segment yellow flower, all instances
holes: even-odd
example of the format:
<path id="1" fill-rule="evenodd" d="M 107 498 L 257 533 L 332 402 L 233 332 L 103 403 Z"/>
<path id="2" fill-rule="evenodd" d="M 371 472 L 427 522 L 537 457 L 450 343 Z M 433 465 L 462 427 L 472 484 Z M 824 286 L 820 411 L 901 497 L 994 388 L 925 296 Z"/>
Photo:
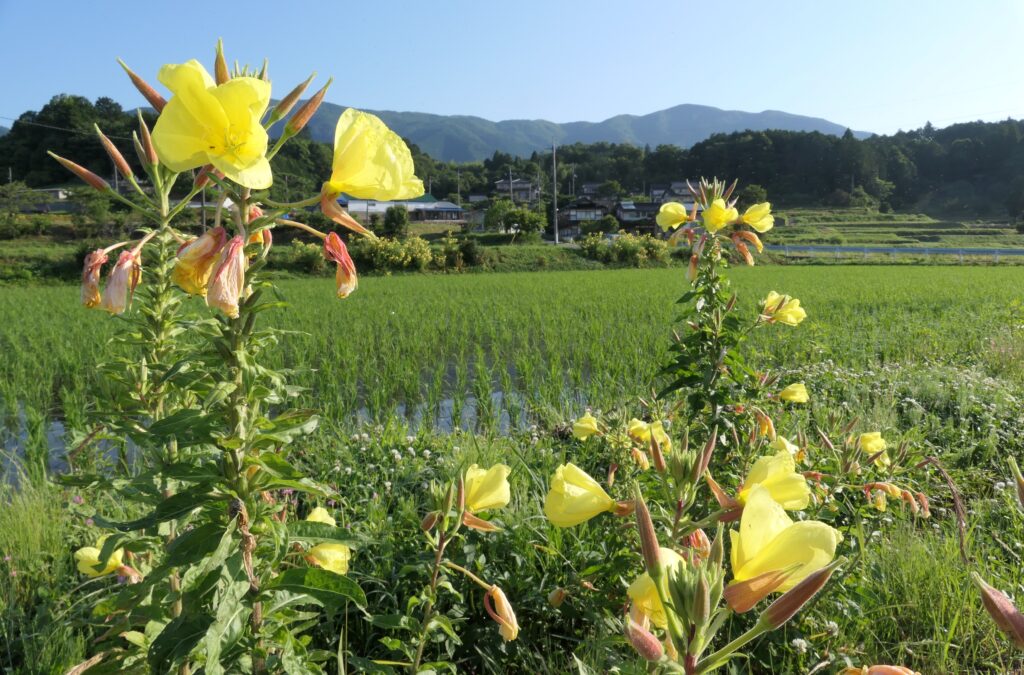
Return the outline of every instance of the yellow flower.
<path id="1" fill-rule="evenodd" d="M 349 108 L 339 118 L 335 132 L 334 153 L 331 176 L 323 191 L 331 194 L 346 193 L 354 197 L 384 201 L 416 198 L 424 193 L 423 182 L 415 177 L 413 159 L 405 142 L 376 116 Z"/>
<path id="2" fill-rule="evenodd" d="M 760 487 L 785 510 L 801 510 L 808 506 L 810 498 L 810 488 L 804 476 L 796 471 L 794 455 L 789 449 L 783 449 L 776 454 L 759 458 L 752 466 L 744 482 L 738 498 L 741 503 L 749 505 L 752 494 Z"/>
<path id="3" fill-rule="evenodd" d="M 151 136 L 160 160 L 174 172 L 180 172 L 210 164 L 234 182 L 251 189 L 266 189 L 272 185 L 272 172 L 266 156 L 268 134 L 260 122 L 270 102 L 270 83 L 254 77 L 236 77 L 218 86 L 198 61 L 192 60 L 184 64 L 162 66 L 158 78 L 174 94 L 160 114 Z"/>
<path id="4" fill-rule="evenodd" d="M 868 432 L 860 435 L 859 441 L 860 450 L 869 456 L 882 452 L 874 461 L 875 465 L 881 468 L 888 468 L 891 464 L 891 460 L 886 450 L 887 446 L 886 442 L 882 437 L 881 432 Z"/>
<path id="5" fill-rule="evenodd" d="M 629 587 L 627 592 L 637 611 L 648 618 L 656 626 L 663 628 L 667 625 L 667 618 L 655 585 L 648 573 L 643 572 Z M 685 560 L 673 550 L 661 547 L 659 551 L 659 561 L 663 570 L 673 568 L 680 564 L 685 564 Z"/>
<path id="6" fill-rule="evenodd" d="M 221 250 L 227 239 L 227 235 L 223 227 L 217 227 L 186 243 L 180 248 L 177 254 L 177 261 L 171 275 L 173 282 L 186 292 L 193 295 L 205 296 L 207 292 L 207 285 L 215 263 Z"/>
<path id="7" fill-rule="evenodd" d="M 784 451 L 792 455 L 796 455 L 800 450 L 799 446 L 795 445 L 786 438 L 778 435 L 777 438 L 768 446 L 771 448 L 780 452 Z"/>
<path id="8" fill-rule="evenodd" d="M 324 507 L 317 507 L 312 509 L 305 520 L 309 522 L 314 522 L 326 524 L 332 526 L 336 526 L 336 521 Z"/>
<path id="9" fill-rule="evenodd" d="M 551 480 L 551 485 L 545 500 L 544 513 L 553 524 L 559 527 L 570 527 L 586 521 L 606 511 L 615 511 L 616 503 L 591 476 L 572 463 L 567 463 L 557 468 Z"/>
<path id="10" fill-rule="evenodd" d="M 573 423 L 573 433 L 574 437 L 580 440 L 585 440 L 590 437 L 599 433 L 596 417 L 595 419 L 589 411 Z"/>
<path id="11" fill-rule="evenodd" d="M 307 556 L 309 562 L 334 573 L 344 575 L 348 571 L 351 554 L 349 547 L 339 543 L 322 543 L 311 548 Z"/>
<path id="12" fill-rule="evenodd" d="M 503 591 L 497 585 L 492 585 L 485 595 L 485 608 L 488 613 L 499 625 L 499 632 L 505 641 L 512 641 L 516 639 L 520 629 L 512 607 Z"/>
<path id="13" fill-rule="evenodd" d="M 237 318 L 239 314 L 239 301 L 244 291 L 245 285 L 245 273 L 248 263 L 244 253 L 244 242 L 241 236 L 235 236 L 222 248 L 216 269 L 209 284 L 208 291 L 206 298 L 207 305 L 218 308 L 231 318 Z"/>
<path id="14" fill-rule="evenodd" d="M 659 448 L 663 454 L 671 453 L 672 445 L 671 439 L 665 431 L 661 421 L 657 421 L 650 423 L 646 423 L 634 417 L 629 423 L 627 429 L 627 434 L 634 440 L 649 446 L 651 441 L 652 433 L 657 442 Z"/>
<path id="15" fill-rule="evenodd" d="M 465 490 L 465 502 L 467 510 L 474 512 L 504 507 L 510 502 L 510 488 L 507 478 L 510 473 L 510 467 L 503 464 L 497 464 L 486 470 L 473 463 L 466 471 L 464 480 Z"/>
<path id="16" fill-rule="evenodd" d="M 734 583 L 747 581 L 766 574 L 786 572 L 785 580 L 773 589 L 782 592 L 789 590 L 810 574 L 828 565 L 834 559 L 836 547 L 843 537 L 837 530 L 819 521 L 802 521 L 794 523 L 765 486 L 755 486 L 750 492 L 741 519 L 739 531 L 731 530 L 731 561 Z"/>
<path id="17" fill-rule="evenodd" d="M 793 403 L 806 403 L 810 399 L 806 388 L 803 383 L 795 383 L 786 387 L 780 391 L 779 396 L 781 400 Z"/>
<path id="18" fill-rule="evenodd" d="M 714 233 L 738 219 L 738 211 L 733 207 L 727 207 L 726 202 L 720 198 L 714 200 L 711 205 L 703 211 L 702 218 L 704 228 L 710 233 Z"/>
<path id="19" fill-rule="evenodd" d="M 763 301 L 765 315 L 772 321 L 783 323 L 792 326 L 796 326 L 806 318 L 806 312 L 800 305 L 800 301 L 787 295 L 782 295 L 772 290 Z"/>
<path id="20" fill-rule="evenodd" d="M 764 233 L 773 228 L 774 223 L 774 219 L 770 209 L 770 203 L 766 202 L 764 203 L 756 204 L 748 208 L 742 217 L 742 221 L 760 233 Z"/>
<path id="21" fill-rule="evenodd" d="M 689 220 L 689 216 L 683 204 L 676 202 L 668 202 L 662 205 L 656 217 L 656 222 L 664 232 L 676 228 L 681 224 Z"/>
<path id="22" fill-rule="evenodd" d="M 106 564 L 101 570 L 97 571 L 96 567 L 100 564 L 100 556 L 106 536 L 99 538 L 96 547 L 83 547 L 77 550 L 74 554 L 78 569 L 81 573 L 94 578 L 109 574 L 117 570 L 123 563 L 124 550 L 120 548 L 114 550 Z"/>

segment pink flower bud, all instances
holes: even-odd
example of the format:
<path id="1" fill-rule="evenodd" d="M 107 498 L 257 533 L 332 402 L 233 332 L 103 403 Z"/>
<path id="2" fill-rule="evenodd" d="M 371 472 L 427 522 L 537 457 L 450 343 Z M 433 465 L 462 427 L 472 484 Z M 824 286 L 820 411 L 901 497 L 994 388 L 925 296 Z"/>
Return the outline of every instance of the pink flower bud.
<path id="1" fill-rule="evenodd" d="M 132 178 L 133 172 L 130 166 L 122 154 L 107 136 L 103 134 L 98 125 L 94 124 L 95 129 L 105 150 L 119 172 L 126 178 Z"/>
<path id="2" fill-rule="evenodd" d="M 156 111 L 157 113 L 161 112 L 166 104 L 166 100 L 147 83 L 130 69 L 124 62 L 118 59 L 118 62 L 128 75 L 134 85 Z"/>
<path id="3" fill-rule="evenodd" d="M 772 603 L 762 614 L 759 621 L 774 630 L 785 624 L 809 601 L 822 589 L 836 569 L 846 561 L 845 557 L 839 557 L 827 566 L 810 574 L 791 589 L 787 591 Z"/>
<path id="4" fill-rule="evenodd" d="M 625 619 L 625 634 L 630 643 L 639 655 L 647 661 L 654 662 L 660 661 L 664 654 L 664 649 L 661 643 L 655 635 L 639 623 L 635 622 L 628 614 Z"/>
<path id="5" fill-rule="evenodd" d="M 73 162 L 48 151 L 49 155 L 74 174 L 81 180 L 100 192 L 107 192 L 111 191 L 109 184 L 104 180 L 89 170 Z"/>
<path id="6" fill-rule="evenodd" d="M 976 572 L 972 572 L 972 579 L 980 591 L 984 607 L 999 628 L 1003 632 L 1020 648 L 1024 648 L 1024 617 L 1010 600 L 1007 595 L 987 584 Z"/>
<path id="7" fill-rule="evenodd" d="M 329 80 L 326 85 L 298 109 L 294 115 L 289 119 L 285 126 L 285 135 L 292 136 L 300 132 L 306 125 L 320 106 L 326 93 L 333 80 Z"/>

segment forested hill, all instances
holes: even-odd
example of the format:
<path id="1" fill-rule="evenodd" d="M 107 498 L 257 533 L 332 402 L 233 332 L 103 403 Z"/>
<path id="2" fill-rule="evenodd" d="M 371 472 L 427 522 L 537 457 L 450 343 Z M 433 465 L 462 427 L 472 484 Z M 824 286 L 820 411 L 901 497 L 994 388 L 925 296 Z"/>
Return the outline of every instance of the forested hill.
<path id="1" fill-rule="evenodd" d="M 568 196 L 587 182 L 603 183 L 605 194 L 642 195 L 650 185 L 704 176 L 733 178 L 765 187 L 772 202 L 782 205 L 872 203 L 881 207 L 924 211 L 938 216 L 975 217 L 1019 216 L 1024 208 L 1024 122 L 1008 120 L 994 123 L 972 122 L 936 129 L 929 125 L 915 131 L 860 139 L 848 131 L 840 136 L 822 133 L 777 130 L 745 131 L 714 135 L 687 148 L 666 144 L 647 147 L 639 144 L 598 142 L 563 144 L 558 147 L 559 193 Z M 38 112 L 26 112 L 0 140 L 0 173 L 10 167 L 13 178 L 37 186 L 72 183 L 71 177 L 45 154 L 46 148 L 72 159 L 108 177 L 112 167 L 91 128 L 97 122 L 131 160 L 135 156 L 129 139 L 136 120 L 110 98 L 100 98 L 95 103 L 78 96 L 57 96 Z M 418 172 L 433 194 L 442 198 L 492 193 L 494 182 L 508 175 L 538 180 L 549 197 L 551 181 L 550 149 L 523 157 L 496 151 L 482 162 L 461 163 L 438 161 L 416 143 L 411 143 Z M 330 172 L 331 147 L 312 140 L 305 131 L 274 159 L 276 196 L 315 191 Z"/>
<path id="2" fill-rule="evenodd" d="M 399 134 L 415 143 L 433 157 L 443 161 L 479 161 L 491 156 L 496 151 L 523 157 L 550 148 L 552 143 L 562 144 L 604 142 L 654 146 L 666 144 L 688 147 L 715 134 L 746 130 L 777 129 L 795 131 L 815 131 L 839 136 L 845 131 L 845 127 L 827 120 L 776 111 L 748 112 L 724 110 L 708 106 L 686 104 L 645 115 L 619 115 L 600 122 L 573 122 L 560 124 L 542 120 L 508 120 L 496 122 L 473 116 L 448 116 L 414 112 L 372 111 Z M 336 119 L 346 107 L 324 102 L 308 126 L 313 140 L 332 142 Z M 858 137 L 866 137 L 871 134 L 857 132 Z"/>

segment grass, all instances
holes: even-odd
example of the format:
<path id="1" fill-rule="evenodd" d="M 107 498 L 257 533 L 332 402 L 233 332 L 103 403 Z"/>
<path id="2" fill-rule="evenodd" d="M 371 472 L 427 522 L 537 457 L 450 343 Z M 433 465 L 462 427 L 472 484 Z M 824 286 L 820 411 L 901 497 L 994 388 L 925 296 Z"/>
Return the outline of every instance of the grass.
<path id="1" fill-rule="evenodd" d="M 451 646 L 453 660 L 468 672 L 566 672 L 577 669 L 576 659 L 595 671 L 643 672 L 611 623 L 636 566 L 635 544 L 612 518 L 569 531 L 550 528 L 539 511 L 549 473 L 568 458 L 603 476 L 609 461 L 604 445 L 566 440 L 559 429 L 590 404 L 608 418 L 635 413 L 635 398 L 647 394 L 666 349 L 683 281 L 680 269 L 402 276 L 365 278 L 350 300 L 336 301 L 328 278 L 285 281 L 280 285 L 290 305 L 271 319 L 297 332 L 281 345 L 281 363 L 300 368 L 296 383 L 310 388 L 304 403 L 324 410 L 322 427 L 297 457 L 310 472 L 342 490 L 339 519 L 379 543 L 352 563 L 377 615 L 401 611 L 420 578 L 417 568 L 393 564 L 424 554 L 417 530 L 429 490 L 470 462 L 511 464 L 513 503 L 498 516 L 505 531 L 466 543 L 458 559 L 502 586 L 514 601 L 524 633 L 516 643 L 499 644 L 470 585 L 451 579 L 467 600 L 454 606 L 462 646 Z M 733 270 L 734 287 L 747 310 L 770 289 L 799 296 L 810 316 L 797 330 L 781 326 L 754 334 L 751 361 L 806 381 L 814 399 L 809 406 L 779 414 L 775 425 L 789 438 L 833 426 L 836 413 L 943 461 L 964 493 L 969 511 L 968 555 L 991 582 L 1019 595 L 1024 589 L 1020 558 L 1024 521 L 1006 484 L 1005 455 L 1024 455 L 1022 309 L 1024 270 L 1008 267 L 774 267 Z M 843 553 L 852 559 L 842 578 L 786 629 L 756 643 L 733 673 L 806 672 L 824 662 L 829 673 L 845 664 L 904 663 L 925 673 L 1008 672 L 1024 664 L 984 615 L 959 554 L 948 488 L 931 473 L 920 485 L 933 501 L 933 519 L 914 518 L 894 503 L 885 514 L 870 509 L 855 489 L 847 497 L 857 517 L 843 523 Z M 11 556 L 18 575 L 0 580 L 0 670 L 55 673 L 89 652 L 84 597 L 93 587 L 79 588 L 69 553 L 99 534 L 84 521 L 94 508 L 109 512 L 101 497 L 85 493 L 85 504 L 76 505 L 69 490 L 30 482 L 0 494 L 0 552 Z M 19 286 L 0 293 L 0 388 L 9 434 L 4 447 L 27 446 L 45 454 L 55 419 L 75 429 L 83 426 L 86 403 L 103 389 L 92 368 L 116 319 L 78 308 L 76 287 Z M 369 623 L 350 619 L 345 638 L 356 653 L 380 659 L 390 655 Z M 335 617 L 313 632 L 318 644 L 335 650 L 341 618 Z M 569 600 L 556 611 L 543 598 L 555 586 L 569 589 Z M 724 630 L 737 636 L 749 623 L 737 617 Z M 613 494 L 620 498 L 630 474 L 622 469 Z M 830 517 L 821 507 L 811 517 Z"/>

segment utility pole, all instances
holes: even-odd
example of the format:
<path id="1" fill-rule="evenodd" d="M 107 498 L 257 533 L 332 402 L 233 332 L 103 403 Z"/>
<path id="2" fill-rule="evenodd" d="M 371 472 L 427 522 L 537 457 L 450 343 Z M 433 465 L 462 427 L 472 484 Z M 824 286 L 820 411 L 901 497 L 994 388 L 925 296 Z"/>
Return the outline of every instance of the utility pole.
<path id="1" fill-rule="evenodd" d="M 558 205 L 558 185 L 557 172 L 556 147 L 553 142 L 552 149 L 552 164 L 553 186 L 553 207 L 552 205 L 554 240 L 556 245 L 559 243 Z"/>

